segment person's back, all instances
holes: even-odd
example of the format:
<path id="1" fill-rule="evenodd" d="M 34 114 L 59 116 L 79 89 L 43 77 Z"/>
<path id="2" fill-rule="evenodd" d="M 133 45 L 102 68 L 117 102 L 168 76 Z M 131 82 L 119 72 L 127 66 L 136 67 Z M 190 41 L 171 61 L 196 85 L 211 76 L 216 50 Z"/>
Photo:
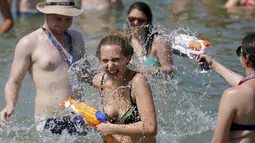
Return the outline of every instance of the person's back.
<path id="1" fill-rule="evenodd" d="M 234 101 L 232 103 L 236 110 L 231 127 L 230 137 L 229 135 L 230 142 L 237 143 L 235 142 L 246 143 L 251 143 L 255 142 L 255 80 L 251 80 L 246 82 L 241 85 L 234 87 L 230 89 L 233 93 L 230 98 L 233 98 L 230 100 Z M 252 131 L 248 128 L 252 128 L 253 127 Z"/>

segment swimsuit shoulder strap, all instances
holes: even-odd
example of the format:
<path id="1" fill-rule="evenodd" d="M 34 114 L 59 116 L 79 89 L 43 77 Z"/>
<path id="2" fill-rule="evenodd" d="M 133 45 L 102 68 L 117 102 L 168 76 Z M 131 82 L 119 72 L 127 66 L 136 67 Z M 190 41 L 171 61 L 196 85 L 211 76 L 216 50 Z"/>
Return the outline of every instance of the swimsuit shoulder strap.
<path id="1" fill-rule="evenodd" d="M 130 95 L 130 100 L 132 104 L 132 105 L 136 105 L 137 104 L 133 101 L 132 96 L 132 89 L 133 87 L 131 82 L 130 92 L 129 97 Z M 133 81 L 133 79 L 137 73 L 136 71 L 134 74 L 133 72 L 132 79 Z"/>
<path id="2" fill-rule="evenodd" d="M 105 72 L 102 76 L 100 84 L 100 88 L 99 93 L 100 91 L 100 96 L 103 97 L 103 91 L 104 87 L 103 89 L 104 81 Z"/>
<path id="3" fill-rule="evenodd" d="M 238 85 L 240 85 L 247 81 L 254 79 L 255 79 L 255 74 L 253 73 L 245 77 L 240 81 Z"/>
<path id="4" fill-rule="evenodd" d="M 150 49 L 152 48 L 152 44 L 154 39 L 157 34 L 158 36 L 158 33 L 156 32 L 154 33 L 149 33 L 148 38 L 147 36 L 146 42 L 144 47 L 146 52 L 146 56 L 150 55 L 149 54 Z"/>

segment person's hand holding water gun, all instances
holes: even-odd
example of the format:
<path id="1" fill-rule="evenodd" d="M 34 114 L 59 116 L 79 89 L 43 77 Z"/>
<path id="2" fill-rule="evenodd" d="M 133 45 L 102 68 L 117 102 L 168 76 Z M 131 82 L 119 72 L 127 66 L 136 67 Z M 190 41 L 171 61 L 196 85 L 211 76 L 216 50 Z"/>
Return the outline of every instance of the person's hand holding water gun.
<path id="1" fill-rule="evenodd" d="M 106 136 L 112 134 L 112 129 L 111 131 L 110 124 L 112 124 L 108 122 L 106 123 L 102 123 L 96 126 L 97 131 L 103 136 Z"/>
<path id="2" fill-rule="evenodd" d="M 64 108 L 71 109 L 72 113 L 73 114 L 74 114 L 76 119 L 80 120 L 82 123 L 86 123 L 93 127 L 97 128 L 97 125 L 103 124 L 107 124 L 107 121 L 104 113 L 84 103 L 79 102 L 71 98 L 69 98 L 69 99 L 63 102 L 63 104 Z M 107 143 L 112 142 L 112 137 L 109 132 L 108 134 L 103 134 L 104 137 L 105 135 L 105 139 Z"/>
<path id="3" fill-rule="evenodd" d="M 213 59 L 212 58 L 212 57 L 206 54 L 203 54 L 201 55 L 196 59 L 198 63 L 198 64 L 200 67 L 203 62 L 201 61 L 206 61 L 210 67 L 212 69 L 219 75 L 224 79 L 227 81 L 230 86 L 237 86 L 240 81 L 243 77 L 244 76 L 238 75 L 240 74 L 234 72 L 226 67 L 220 63 Z"/>
<path id="4" fill-rule="evenodd" d="M 203 64 L 203 61 L 206 61 L 211 68 L 212 68 L 213 59 L 208 55 L 206 54 L 201 54 L 203 55 L 199 55 L 196 60 L 197 60 L 198 64 L 199 67 L 203 66 L 204 62 Z"/>

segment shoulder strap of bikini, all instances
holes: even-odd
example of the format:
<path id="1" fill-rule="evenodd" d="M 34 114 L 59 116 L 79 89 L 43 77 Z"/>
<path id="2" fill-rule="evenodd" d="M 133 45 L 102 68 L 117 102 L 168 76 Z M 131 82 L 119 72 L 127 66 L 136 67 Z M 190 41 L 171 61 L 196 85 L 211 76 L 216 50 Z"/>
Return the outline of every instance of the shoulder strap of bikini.
<path id="1" fill-rule="evenodd" d="M 132 105 L 136 105 L 133 100 L 132 97 L 132 89 L 133 87 L 131 82 L 130 92 L 129 96 L 130 94 L 130 100 L 132 104 Z M 133 72 L 132 79 L 133 81 L 133 79 L 137 73 L 136 71 L 134 74 Z"/>

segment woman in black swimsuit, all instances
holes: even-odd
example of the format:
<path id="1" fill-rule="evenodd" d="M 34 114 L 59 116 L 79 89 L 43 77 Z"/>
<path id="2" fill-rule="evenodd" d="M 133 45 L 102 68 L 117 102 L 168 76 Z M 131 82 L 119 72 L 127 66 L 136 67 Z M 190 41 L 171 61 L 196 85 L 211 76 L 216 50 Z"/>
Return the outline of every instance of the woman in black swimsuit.
<path id="1" fill-rule="evenodd" d="M 223 92 L 219 107 L 218 116 L 213 138 L 212 143 L 246 143 L 255 143 L 255 79 L 255 32 L 244 37 L 242 45 L 237 48 L 236 53 L 240 58 L 240 62 L 245 72 L 245 77 L 238 74 L 228 69 L 208 56 L 203 54 L 198 61 L 201 61 L 201 59 L 205 59 L 211 67 L 214 70 L 229 83 L 232 87 L 228 88 Z"/>
<path id="2" fill-rule="evenodd" d="M 126 68 L 133 54 L 133 48 L 129 45 L 128 38 L 123 35 L 119 34 L 114 34 L 106 37 L 102 39 L 97 49 L 97 55 L 100 61 L 100 64 L 103 70 L 103 72 L 95 76 L 93 81 L 94 85 L 98 88 L 102 100 L 103 110 L 107 116 L 108 122 L 107 124 L 102 123 L 97 126 L 97 130 L 104 136 L 112 134 L 114 138 L 114 142 L 138 142 L 155 143 L 156 141 L 155 137 L 157 132 L 157 125 L 155 109 L 151 89 L 147 81 L 146 77 L 141 74 Z"/>

